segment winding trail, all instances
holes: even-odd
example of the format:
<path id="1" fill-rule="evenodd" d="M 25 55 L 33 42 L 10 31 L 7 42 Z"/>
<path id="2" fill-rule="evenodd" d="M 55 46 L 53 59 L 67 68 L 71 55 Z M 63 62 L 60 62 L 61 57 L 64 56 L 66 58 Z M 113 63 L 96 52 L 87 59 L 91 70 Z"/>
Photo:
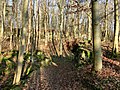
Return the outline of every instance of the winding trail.
<path id="1" fill-rule="evenodd" d="M 59 66 L 51 66 L 40 68 L 40 71 L 34 72 L 34 73 L 31 78 L 30 81 L 28 90 L 82 90 L 86 90 L 84 89 L 86 88 L 82 89 L 83 87 L 82 88 L 81 83 L 77 74 L 77 71 L 75 67 L 72 62 L 68 61 L 60 60 L 55 63 Z"/>
<path id="2" fill-rule="evenodd" d="M 38 70 L 33 72 L 33 73 L 27 84 L 25 89 L 23 90 L 103 90 L 119 90 L 120 88 L 120 67 L 116 65 L 118 64 L 110 63 L 107 58 L 103 58 L 107 60 L 103 60 L 103 67 L 102 71 L 97 73 L 98 74 L 92 74 L 91 71 L 92 65 L 87 65 L 83 67 L 78 70 L 74 65 L 72 61 L 68 61 L 64 58 L 59 58 L 55 60 L 55 64 L 56 62 L 57 66 L 52 65 L 47 67 L 42 67 Z"/>

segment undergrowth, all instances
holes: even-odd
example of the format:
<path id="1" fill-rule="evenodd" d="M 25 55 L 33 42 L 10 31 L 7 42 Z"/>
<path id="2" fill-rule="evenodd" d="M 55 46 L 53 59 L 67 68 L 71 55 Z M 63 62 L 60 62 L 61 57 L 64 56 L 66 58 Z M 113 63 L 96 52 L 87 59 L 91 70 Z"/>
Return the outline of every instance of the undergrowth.
<path id="1" fill-rule="evenodd" d="M 1 56 L 0 69 L 0 90 L 22 90 L 22 86 L 23 88 L 24 86 L 29 78 L 30 78 L 32 72 L 36 70 L 40 69 L 41 66 L 45 66 L 47 65 L 46 60 L 49 60 L 42 51 L 35 51 L 32 55 L 31 52 L 25 53 L 24 54 L 24 59 L 22 73 L 20 85 L 13 85 L 12 82 L 13 84 L 14 74 L 15 73 L 17 66 L 18 56 L 19 52 L 16 50 L 12 50 L 14 51 L 2 52 L 2 54 L 0 56 Z"/>

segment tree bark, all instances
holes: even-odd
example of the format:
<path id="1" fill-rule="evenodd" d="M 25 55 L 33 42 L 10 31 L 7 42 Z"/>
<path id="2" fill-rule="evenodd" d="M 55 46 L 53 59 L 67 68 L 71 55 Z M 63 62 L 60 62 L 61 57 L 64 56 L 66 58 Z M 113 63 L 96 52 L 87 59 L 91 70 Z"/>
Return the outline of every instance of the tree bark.
<path id="1" fill-rule="evenodd" d="M 104 40 L 105 42 L 108 38 L 108 16 L 106 15 L 108 15 L 107 11 L 108 13 L 107 8 L 108 10 L 108 0 L 106 0 L 105 9 L 105 36 Z"/>
<path id="2" fill-rule="evenodd" d="M 118 0 L 114 0 L 114 22 L 115 20 L 114 25 L 114 36 L 113 49 L 112 54 L 113 52 L 113 56 L 116 55 L 118 55 L 119 50 L 118 49 L 118 41 L 119 27 L 119 15 L 118 11 L 119 9 L 118 4 Z"/>
<path id="3" fill-rule="evenodd" d="M 13 40 L 12 42 L 13 38 L 13 32 L 12 27 L 13 29 L 13 23 L 11 18 L 10 25 L 10 29 L 11 33 L 10 38 L 10 50 L 14 49 L 13 48 Z"/>
<path id="4" fill-rule="evenodd" d="M 3 29 L 4 31 L 3 26 L 3 7 L 2 9 L 3 5 L 3 1 L 1 0 L 0 0 L 0 55 L 1 53 L 2 49 L 2 45 L 3 33 Z"/>
<path id="5" fill-rule="evenodd" d="M 102 59 L 101 44 L 101 39 L 100 35 L 101 31 L 100 33 L 99 20 L 100 20 L 99 13 L 99 8 L 98 4 L 99 6 L 98 0 L 92 0 L 92 21 L 93 35 L 93 51 L 94 57 L 94 61 L 93 65 L 94 63 L 93 68 L 95 71 L 100 71 L 102 68 Z"/>
<path id="6" fill-rule="evenodd" d="M 91 23 L 92 23 L 91 17 L 91 13 L 89 11 L 88 16 L 88 24 L 89 22 L 88 27 L 88 42 L 90 42 L 92 38 L 92 29 L 91 25 L 92 27 Z"/>
<path id="7" fill-rule="evenodd" d="M 26 46 L 25 42 L 26 30 L 27 20 L 28 22 L 27 17 L 28 17 L 27 14 L 28 0 L 22 0 L 22 5 L 23 3 L 22 10 L 22 27 L 20 39 L 20 45 L 18 59 L 18 63 L 16 73 L 15 75 L 13 84 L 19 85 L 20 83 L 20 79 L 21 77 L 23 64 L 24 58 L 25 46 Z"/>

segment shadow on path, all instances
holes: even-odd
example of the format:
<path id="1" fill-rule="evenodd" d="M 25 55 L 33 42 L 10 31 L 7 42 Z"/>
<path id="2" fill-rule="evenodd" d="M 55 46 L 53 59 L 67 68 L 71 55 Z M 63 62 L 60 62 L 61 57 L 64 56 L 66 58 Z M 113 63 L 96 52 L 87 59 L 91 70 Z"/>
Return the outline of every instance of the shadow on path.
<path id="1" fill-rule="evenodd" d="M 58 65 L 56 66 L 50 66 L 45 68 L 41 68 L 41 82 L 42 80 L 41 85 L 41 90 L 80 90 L 80 85 L 81 87 L 79 80 L 79 78 L 78 78 L 76 69 L 72 63 L 73 62 L 70 62 L 66 61 L 64 57 L 62 57 L 60 61 L 59 57 L 58 59 L 55 63 Z"/>
<path id="2" fill-rule="evenodd" d="M 111 65 L 107 65 L 106 67 L 106 63 L 103 63 L 103 67 L 102 72 L 95 74 L 95 75 L 91 73 L 91 71 L 92 65 L 86 65 L 78 70 L 77 70 L 72 61 L 70 61 L 66 60 L 66 57 L 54 57 L 54 63 L 56 63 L 56 66 L 53 65 L 45 67 L 41 67 L 39 71 L 34 72 L 30 80 L 29 87 L 30 88 L 26 90 L 120 90 L 117 88 L 120 88 L 120 78 L 119 69 L 117 72 L 114 67 L 113 69 L 113 63 L 110 69 L 110 67 L 107 67 Z M 117 83 L 114 83 L 115 82 Z"/>

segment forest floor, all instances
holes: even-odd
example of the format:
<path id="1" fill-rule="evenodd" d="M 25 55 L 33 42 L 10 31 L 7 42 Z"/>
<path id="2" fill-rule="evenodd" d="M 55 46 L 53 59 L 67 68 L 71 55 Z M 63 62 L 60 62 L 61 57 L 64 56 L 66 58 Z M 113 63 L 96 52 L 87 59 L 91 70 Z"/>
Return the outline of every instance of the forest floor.
<path id="1" fill-rule="evenodd" d="M 92 63 L 86 64 L 78 68 L 75 67 L 75 63 L 72 61 L 75 59 L 71 59 L 69 60 L 70 56 L 69 58 L 64 56 L 59 57 L 55 56 L 53 59 L 54 64 L 44 67 L 41 67 L 33 72 L 25 85 L 22 90 L 120 90 L 120 57 L 116 58 L 112 58 L 111 55 L 111 48 L 113 46 L 108 43 L 104 43 L 106 44 L 102 44 L 103 62 L 103 67 L 101 71 L 102 72 L 94 73 L 96 72 L 92 72 L 92 66 L 94 65 L 90 64 Z M 5 88 L 7 84 L 4 83 L 7 82 L 9 83 L 10 81 L 11 80 L 11 84 L 13 79 L 14 74 L 13 72 L 12 74 L 13 70 L 10 75 L 11 76 L 1 76 L 0 79 L 1 80 L 0 85 L 0 90 L 9 90 L 7 89 L 1 89 L 1 87 Z M 18 90 L 20 89 L 16 89 L 14 90 Z M 91 46 L 90 44 L 88 47 Z M 47 49 L 44 50 L 47 51 Z M 50 53 L 50 52 L 51 51 L 47 52 Z M 13 90 L 15 89 L 10 89 Z M 91 48 L 93 47 L 89 47 Z M 8 80 L 9 78 L 10 80 Z"/>
<path id="2" fill-rule="evenodd" d="M 120 58 L 114 58 L 110 57 L 111 55 L 111 48 L 109 42 L 107 45 L 106 43 L 102 45 L 103 59 L 103 67 L 101 71 L 102 72 L 94 73 L 96 72 L 92 72 L 92 64 L 83 65 L 82 67 L 78 68 L 76 68 L 74 62 L 70 60 L 69 60 L 65 57 L 56 57 L 54 61 L 55 65 L 48 66 L 46 67 L 42 67 L 38 70 L 33 73 L 31 78 L 29 79 L 27 84 L 25 90 L 120 90 Z"/>
<path id="3" fill-rule="evenodd" d="M 112 63 L 110 63 L 109 59 L 105 57 L 103 57 L 104 61 L 103 62 L 103 67 L 102 71 L 96 74 L 91 73 L 91 71 L 92 65 L 86 65 L 78 69 L 74 66 L 73 62 L 71 61 L 66 60 L 66 58 L 57 58 L 59 59 L 55 62 L 56 64 L 55 66 L 53 65 L 46 67 L 42 67 L 37 71 L 34 72 L 32 76 L 29 80 L 27 86 L 25 90 L 120 90 L 120 66 L 118 66 Z M 114 63 L 118 63 L 117 61 Z"/>

